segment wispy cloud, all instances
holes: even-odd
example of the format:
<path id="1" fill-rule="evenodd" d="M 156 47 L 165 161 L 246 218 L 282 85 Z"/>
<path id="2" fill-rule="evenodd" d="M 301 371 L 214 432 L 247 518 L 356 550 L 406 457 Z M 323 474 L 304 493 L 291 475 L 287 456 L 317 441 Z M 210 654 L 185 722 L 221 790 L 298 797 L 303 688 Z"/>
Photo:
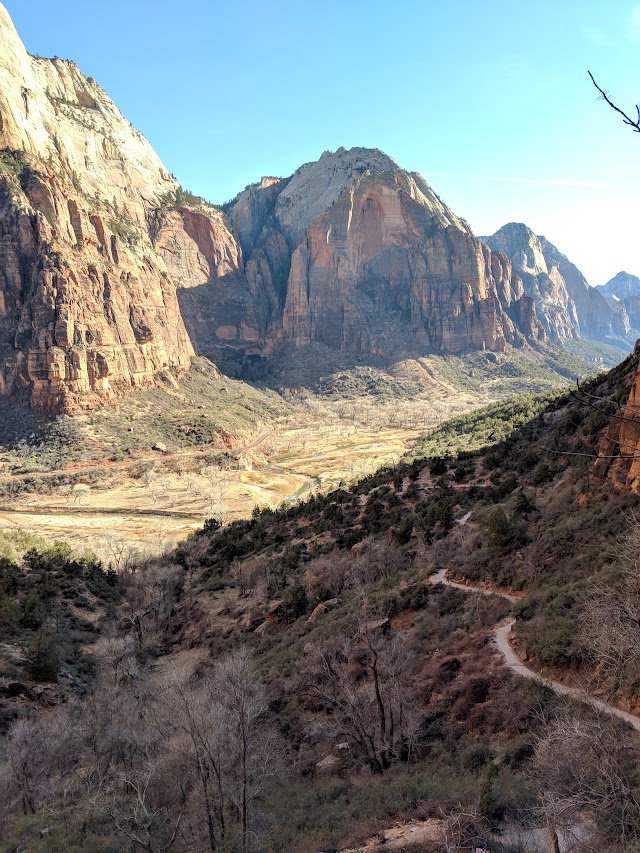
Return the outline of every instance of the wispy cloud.
<path id="1" fill-rule="evenodd" d="M 458 173 L 427 173 L 424 177 L 431 178 L 443 178 L 445 177 L 458 178 L 471 181 L 500 182 L 526 184 L 579 187 L 596 188 L 606 186 L 603 183 L 570 179 L 542 178 L 529 178 L 513 177 L 489 175 L 485 176 L 475 175 L 466 175 Z"/>

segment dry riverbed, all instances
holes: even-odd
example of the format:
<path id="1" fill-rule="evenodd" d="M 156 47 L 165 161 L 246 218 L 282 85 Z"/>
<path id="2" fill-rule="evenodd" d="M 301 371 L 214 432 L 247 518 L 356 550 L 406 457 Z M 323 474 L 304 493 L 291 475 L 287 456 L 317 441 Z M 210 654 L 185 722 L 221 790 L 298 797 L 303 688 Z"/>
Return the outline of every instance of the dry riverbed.
<path id="1" fill-rule="evenodd" d="M 29 493 L 0 503 L 0 530 L 23 529 L 48 538 L 65 540 L 76 548 L 90 550 L 119 568 L 126 560 L 153 555 L 172 547 L 202 525 L 205 519 L 214 515 L 226 521 L 248 517 L 255 506 L 275 508 L 284 502 L 299 500 L 317 489 L 327 489 L 374 471 L 379 466 L 397 461 L 424 430 L 419 428 L 391 430 L 291 427 L 266 431 L 235 452 L 230 468 L 209 463 L 206 451 L 185 450 L 172 453 L 151 452 L 120 463 L 103 463 L 104 477 L 93 483 L 91 479 L 58 489 L 49 494 Z"/>

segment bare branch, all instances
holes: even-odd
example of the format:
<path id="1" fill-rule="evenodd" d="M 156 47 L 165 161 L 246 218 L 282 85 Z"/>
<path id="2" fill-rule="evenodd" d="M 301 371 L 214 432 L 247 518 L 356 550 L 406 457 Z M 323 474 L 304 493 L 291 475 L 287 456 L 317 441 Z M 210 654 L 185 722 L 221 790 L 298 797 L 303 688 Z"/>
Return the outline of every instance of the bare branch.
<path id="1" fill-rule="evenodd" d="M 615 413 L 611 414 L 603 410 L 603 408 L 592 403 L 587 399 L 579 397 L 575 391 L 571 390 L 569 393 L 580 405 L 587 406 L 594 409 L 604 415 L 611 418 L 634 423 L 640 422 L 635 418 L 635 414 L 630 417 L 626 415 Z M 621 411 L 621 406 L 613 401 L 587 394 L 580 386 L 578 380 L 576 380 L 577 387 L 581 394 L 606 404 L 614 406 L 617 412 Z"/>
<path id="2" fill-rule="evenodd" d="M 584 457 L 596 460 L 601 459 L 631 459 L 640 458 L 640 454 L 635 454 L 625 455 L 621 452 L 611 455 L 607 455 L 596 453 L 587 453 L 572 451 L 562 451 L 556 438 L 555 440 L 556 450 L 547 451 L 554 455 L 571 456 Z M 612 442 L 617 443 L 622 447 L 631 445 L 624 445 L 619 442 Z"/>
<path id="3" fill-rule="evenodd" d="M 626 113 L 613 103 L 607 94 L 596 82 L 594 77 L 590 71 L 587 71 L 595 87 L 600 93 L 601 98 L 615 111 L 623 117 L 624 123 L 632 128 L 634 132 L 640 132 L 640 105 L 636 105 L 637 119 L 635 120 L 629 117 Z"/>

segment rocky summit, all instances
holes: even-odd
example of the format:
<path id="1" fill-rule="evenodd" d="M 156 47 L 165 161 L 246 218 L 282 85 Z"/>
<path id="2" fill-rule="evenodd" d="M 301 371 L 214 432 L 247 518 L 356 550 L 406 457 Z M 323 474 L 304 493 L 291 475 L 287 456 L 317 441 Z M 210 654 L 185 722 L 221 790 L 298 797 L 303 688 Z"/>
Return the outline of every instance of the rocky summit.
<path id="1" fill-rule="evenodd" d="M 295 351 L 315 343 L 337 351 L 388 357 L 400 351 L 452 353 L 483 349 L 495 351 L 545 337 L 532 303 L 507 259 L 479 243 L 465 222 L 450 211 L 419 174 L 406 172 L 381 151 L 362 148 L 339 149 L 301 167 L 288 179 L 268 177 L 244 190 L 225 209 L 238 245 L 235 263 L 202 278 L 201 285 L 178 293 L 182 311 L 198 350 L 217 361 Z"/>
<path id="2" fill-rule="evenodd" d="M 551 339 L 560 343 L 564 340 L 581 337 L 598 340 L 605 340 L 615 334 L 626 335 L 630 330 L 629 321 L 624 312 L 612 310 L 601 293 L 591 287 L 576 266 L 550 242 L 545 237 L 537 235 L 523 223 L 507 223 L 491 236 L 481 238 L 485 244 L 509 257 L 516 273 L 522 278 L 526 293 L 534 299 L 537 313 Z"/>
<path id="3" fill-rule="evenodd" d="M 610 305 L 612 305 L 626 298 L 640 296 L 640 278 L 626 272 L 622 271 L 617 274 L 605 284 L 596 286 L 596 288 L 605 298 Z"/>
<path id="4" fill-rule="evenodd" d="M 267 288 L 272 309 L 263 328 L 257 330 L 260 350 L 267 355 L 280 342 L 297 348 L 317 342 L 334 349 L 385 355 L 397 349 L 454 353 L 472 349 L 503 350 L 507 344 L 519 345 L 542 334 L 532 303 L 508 261 L 480 244 L 464 221 L 450 211 L 419 174 L 405 172 L 389 157 L 376 149 L 342 149 L 324 153 L 318 161 L 304 165 L 288 181 L 267 180 L 240 193 L 228 211 L 246 255 L 245 273 L 251 289 L 258 293 Z M 243 345 L 240 331 L 235 344 Z"/>

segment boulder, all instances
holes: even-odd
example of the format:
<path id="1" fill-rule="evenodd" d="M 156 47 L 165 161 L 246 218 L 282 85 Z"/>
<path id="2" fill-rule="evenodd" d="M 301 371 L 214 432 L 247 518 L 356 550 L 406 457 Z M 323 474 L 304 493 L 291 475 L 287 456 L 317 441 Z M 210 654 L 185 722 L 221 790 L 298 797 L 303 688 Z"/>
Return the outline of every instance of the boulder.
<path id="1" fill-rule="evenodd" d="M 306 622 L 313 622 L 321 615 L 327 612 L 332 609 L 336 606 L 338 602 L 338 598 L 334 598 L 320 603 L 316 606 L 308 618 Z"/>

